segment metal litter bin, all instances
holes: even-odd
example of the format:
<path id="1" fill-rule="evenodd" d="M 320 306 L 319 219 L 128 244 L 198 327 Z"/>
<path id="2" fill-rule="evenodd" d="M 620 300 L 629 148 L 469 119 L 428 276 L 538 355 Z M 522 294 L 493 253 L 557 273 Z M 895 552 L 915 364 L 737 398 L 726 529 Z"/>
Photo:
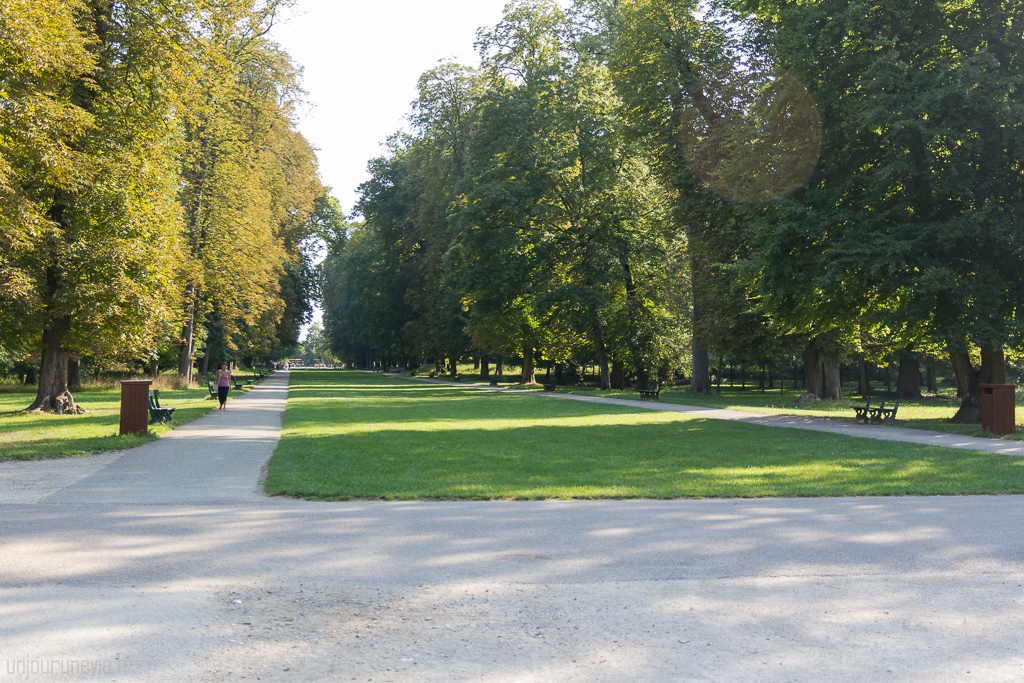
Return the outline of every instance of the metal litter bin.
<path id="1" fill-rule="evenodd" d="M 982 428 L 987 432 L 998 435 L 1006 435 L 1015 433 L 1015 395 L 1016 385 L 986 384 L 980 384 L 981 394 Z"/>
<path id="2" fill-rule="evenodd" d="M 149 389 L 153 380 L 123 380 L 121 384 L 120 435 L 129 434 L 147 433 L 148 429 L 149 407 Z"/>

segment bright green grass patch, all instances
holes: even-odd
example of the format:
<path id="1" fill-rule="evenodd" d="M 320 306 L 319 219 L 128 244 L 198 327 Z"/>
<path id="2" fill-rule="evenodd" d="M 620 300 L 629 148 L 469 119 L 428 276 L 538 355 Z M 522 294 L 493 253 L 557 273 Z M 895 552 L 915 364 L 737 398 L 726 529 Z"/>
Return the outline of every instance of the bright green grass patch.
<path id="1" fill-rule="evenodd" d="M 869 440 L 788 429 L 702 419 L 681 414 L 560 400 L 528 394 L 504 394 L 393 379 L 359 372 L 293 372 L 281 441 L 271 461 L 266 487 L 268 493 L 327 499 L 649 498 L 1024 493 L 1024 459 L 983 453 Z"/>
<path id="2" fill-rule="evenodd" d="M 101 391 L 77 392 L 74 401 L 88 412 L 84 415 L 57 415 L 23 412 L 24 408 L 32 402 L 35 394 L 15 393 L 0 393 L 0 461 L 66 457 L 99 452 L 128 449 L 154 440 L 175 426 L 180 426 L 206 414 L 215 407 L 216 401 L 209 400 L 208 390 L 160 390 L 161 406 L 176 408 L 172 425 L 162 424 L 150 425 L 149 434 L 119 436 L 120 391 Z"/>
<path id="3" fill-rule="evenodd" d="M 855 406 L 863 406 L 865 400 L 856 395 L 856 387 L 848 385 L 844 389 L 845 400 L 809 403 L 797 406 L 794 399 L 804 392 L 790 388 L 783 392 L 777 389 L 762 392 L 753 388 L 744 391 L 737 388 L 724 387 L 707 395 L 694 394 L 682 387 L 663 389 L 658 402 L 665 403 L 722 408 L 769 414 L 796 415 L 827 418 L 853 422 Z M 949 421 L 959 408 L 961 401 L 951 394 L 901 400 L 898 413 L 897 426 L 960 434 L 964 436 L 1024 440 L 1024 396 L 1018 392 L 1015 414 L 1018 430 L 1016 434 L 996 437 L 983 431 L 980 424 L 954 424 Z M 559 386 L 556 392 L 632 400 L 643 400 L 635 389 L 600 391 L 593 387 L 573 387 Z M 466 382 L 485 385 L 472 375 Z M 515 387 L 504 382 L 501 387 Z M 529 387 L 536 392 L 542 387 Z"/>

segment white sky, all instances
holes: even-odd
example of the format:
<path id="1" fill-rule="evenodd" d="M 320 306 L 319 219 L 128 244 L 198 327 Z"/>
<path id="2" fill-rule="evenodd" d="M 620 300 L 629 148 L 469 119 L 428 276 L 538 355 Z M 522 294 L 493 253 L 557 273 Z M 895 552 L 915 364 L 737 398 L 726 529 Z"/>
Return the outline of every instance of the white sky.
<path id="1" fill-rule="evenodd" d="M 416 97 L 416 82 L 421 73 L 448 57 L 472 66 L 479 64 L 473 45 L 477 28 L 495 25 L 500 19 L 505 0 L 385 0 L 381 1 L 331 0 L 301 0 L 270 33 L 304 69 L 304 85 L 312 108 L 303 114 L 298 128 L 317 149 L 323 183 L 330 186 L 347 214 L 351 212 L 357 186 L 367 178 L 366 163 L 383 152 L 382 144 L 389 135 L 404 127 L 410 104 Z"/>

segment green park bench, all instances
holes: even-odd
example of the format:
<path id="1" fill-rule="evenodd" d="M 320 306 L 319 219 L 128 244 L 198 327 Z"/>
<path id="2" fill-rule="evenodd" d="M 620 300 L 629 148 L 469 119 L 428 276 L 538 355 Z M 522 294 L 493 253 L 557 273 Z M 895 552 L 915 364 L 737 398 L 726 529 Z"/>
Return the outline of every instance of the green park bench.
<path id="1" fill-rule="evenodd" d="M 160 406 L 159 397 L 159 390 L 151 389 L 149 392 L 149 403 L 150 423 L 159 422 L 168 422 L 172 421 L 175 408 L 165 408 Z"/>
<path id="2" fill-rule="evenodd" d="M 658 399 L 660 394 L 661 383 L 657 381 L 652 382 L 648 382 L 646 389 L 638 389 L 638 392 L 642 398 L 651 398 Z"/>
<path id="3" fill-rule="evenodd" d="M 866 402 L 864 406 L 854 406 L 855 416 L 855 421 L 862 421 L 866 423 L 876 421 L 891 423 L 895 422 L 901 398 L 903 392 L 891 392 L 869 391 L 865 394 Z M 877 405 L 872 406 L 872 398 L 881 399 Z M 891 407 L 886 407 L 888 399 L 895 399 Z"/>
<path id="4" fill-rule="evenodd" d="M 545 392 L 552 392 L 556 391 L 557 386 L 557 382 L 552 382 L 548 383 L 544 383 L 543 387 Z"/>
<path id="5" fill-rule="evenodd" d="M 208 389 L 210 398 L 214 399 L 218 399 L 218 392 L 216 383 L 213 381 L 208 381 Z"/>

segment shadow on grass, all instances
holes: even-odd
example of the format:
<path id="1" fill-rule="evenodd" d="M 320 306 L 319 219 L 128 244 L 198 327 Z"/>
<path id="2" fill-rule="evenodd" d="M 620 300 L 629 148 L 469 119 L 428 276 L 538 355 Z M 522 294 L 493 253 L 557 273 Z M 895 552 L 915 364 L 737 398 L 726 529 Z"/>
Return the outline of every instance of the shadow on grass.
<path id="1" fill-rule="evenodd" d="M 267 493 L 323 498 L 649 498 L 1014 493 L 1024 492 L 1024 461 L 1001 456 L 706 419 L 607 404 L 538 401 L 530 395 L 479 392 L 437 385 L 411 387 L 399 380 L 364 375 L 343 383 L 310 376 L 291 388 L 283 438 L 271 462 Z"/>

